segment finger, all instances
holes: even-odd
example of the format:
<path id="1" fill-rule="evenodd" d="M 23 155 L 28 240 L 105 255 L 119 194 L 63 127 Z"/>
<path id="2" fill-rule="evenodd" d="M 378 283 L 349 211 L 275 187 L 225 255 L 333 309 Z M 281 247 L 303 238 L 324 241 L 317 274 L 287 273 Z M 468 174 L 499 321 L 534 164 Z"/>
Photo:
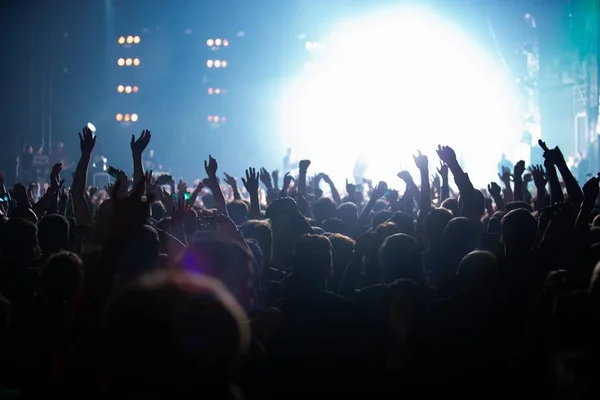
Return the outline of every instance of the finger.
<path id="1" fill-rule="evenodd" d="M 247 186 L 247 182 L 246 179 L 242 178 L 241 179 L 244 186 Z"/>

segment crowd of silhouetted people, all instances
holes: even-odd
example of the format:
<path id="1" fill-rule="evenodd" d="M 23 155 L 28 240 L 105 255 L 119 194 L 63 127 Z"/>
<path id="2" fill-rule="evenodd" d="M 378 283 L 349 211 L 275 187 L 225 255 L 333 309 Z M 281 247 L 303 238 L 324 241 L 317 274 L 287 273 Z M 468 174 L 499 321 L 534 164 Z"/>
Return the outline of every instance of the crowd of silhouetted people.
<path id="1" fill-rule="evenodd" d="M 145 169 L 144 155 L 152 137 L 149 130 L 131 138 L 132 172 L 116 171 L 114 182 L 105 188 L 88 187 L 88 169 L 97 137 L 86 127 L 79 133 L 80 159 L 66 183 L 61 162 L 52 166 L 46 185 L 21 182 L 8 189 L 0 172 L 0 351 L 2 355 L 1 398 L 167 398 L 282 399 L 317 395 L 382 398 L 436 398 L 453 395 L 469 398 L 534 397 L 552 399 L 600 399 L 598 352 L 600 304 L 600 238 L 599 177 L 577 183 L 559 148 L 549 148 L 542 142 L 544 165 L 527 166 L 521 160 L 506 168 L 484 188 L 475 188 L 450 147 L 442 145 L 426 154 L 414 150 L 419 177 L 400 170 L 397 182 L 372 182 L 366 178 L 337 187 L 325 171 L 310 170 L 311 160 L 300 160 L 296 174 L 249 167 L 239 181 L 209 156 L 202 174 L 192 185 Z"/>

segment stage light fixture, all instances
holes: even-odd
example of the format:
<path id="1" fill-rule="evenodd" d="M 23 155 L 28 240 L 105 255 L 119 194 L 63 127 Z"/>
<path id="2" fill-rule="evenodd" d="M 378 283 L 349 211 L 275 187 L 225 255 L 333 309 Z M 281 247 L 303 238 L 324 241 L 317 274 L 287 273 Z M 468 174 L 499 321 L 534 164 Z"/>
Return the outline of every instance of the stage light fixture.
<path id="1" fill-rule="evenodd" d="M 224 39 L 222 43 L 224 47 L 227 47 L 229 45 L 229 41 L 226 39 Z"/>
<path id="2" fill-rule="evenodd" d="M 118 85 L 117 88 L 117 92 L 122 93 L 124 90 L 124 86 L 122 85 Z"/>
<path id="3" fill-rule="evenodd" d="M 138 86 L 133 86 L 133 93 L 137 93 L 139 90 Z"/>
<path id="4" fill-rule="evenodd" d="M 129 94 L 133 91 L 132 90 L 131 86 L 126 86 L 125 88 L 125 92 L 128 94 Z"/>
<path id="5" fill-rule="evenodd" d="M 139 58 L 135 58 L 134 60 L 133 58 L 133 64 L 134 66 L 138 66 L 140 65 L 140 61 Z"/>
<path id="6" fill-rule="evenodd" d="M 211 115 L 210 114 L 207 118 L 208 123 L 209 122 L 212 122 L 213 120 L 213 116 Z"/>
<path id="7" fill-rule="evenodd" d="M 220 68 L 221 66 L 221 61 L 219 60 L 215 60 L 214 63 L 214 67 L 216 68 Z"/>
<path id="8" fill-rule="evenodd" d="M 220 38 L 216 38 L 218 39 L 215 39 L 215 46 L 221 46 L 222 42 Z"/>
<path id="9" fill-rule="evenodd" d="M 221 60 L 221 66 L 222 68 L 226 68 L 228 64 L 227 61 L 223 60 L 222 62 Z"/>
<path id="10" fill-rule="evenodd" d="M 118 39 L 118 44 L 123 45 L 125 42 L 125 38 L 124 36 L 120 36 Z"/>
<path id="11" fill-rule="evenodd" d="M 134 40 L 132 36 L 128 36 L 126 40 L 126 41 L 128 44 L 132 44 Z"/>
<path id="12" fill-rule="evenodd" d="M 125 114 L 124 117 L 124 122 L 129 122 L 130 120 L 130 116 L 129 114 Z"/>
<path id="13" fill-rule="evenodd" d="M 213 88 L 209 88 L 208 90 L 208 94 L 211 95 L 212 95 L 214 91 Z"/>
<path id="14" fill-rule="evenodd" d="M 117 122 L 121 122 L 123 119 L 123 115 L 121 113 L 117 113 L 119 114 L 116 114 L 116 120 Z"/>
<path id="15" fill-rule="evenodd" d="M 131 66 L 132 64 L 132 60 L 131 58 L 127 58 L 125 61 L 125 65 L 127 66 Z"/>
<path id="16" fill-rule="evenodd" d="M 140 36 L 134 36 L 133 41 L 134 44 L 139 44 L 141 40 Z"/>
<path id="17" fill-rule="evenodd" d="M 213 39 L 208 39 L 207 42 L 206 41 L 208 47 L 213 47 L 215 42 L 214 41 Z"/>
<path id="18" fill-rule="evenodd" d="M 124 66 L 125 64 L 125 60 L 123 58 L 119 58 L 117 61 L 118 66 Z"/>
<path id="19" fill-rule="evenodd" d="M 214 120 L 215 123 L 218 123 L 219 121 L 219 116 L 214 116 L 213 120 Z"/>
<path id="20" fill-rule="evenodd" d="M 207 60 L 207 63 L 206 64 L 208 68 L 212 68 L 214 63 L 213 60 Z"/>
<path id="21" fill-rule="evenodd" d="M 132 122 L 136 122 L 138 119 L 138 115 L 134 113 L 132 114 L 131 115 L 131 120 Z"/>
<path id="22" fill-rule="evenodd" d="M 215 88 L 215 94 L 217 94 L 217 95 L 221 93 L 221 89 L 217 88 L 216 90 Z"/>
<path id="23" fill-rule="evenodd" d="M 222 116 L 224 117 L 221 117 L 221 122 L 226 122 L 227 118 L 226 120 L 226 117 Z"/>

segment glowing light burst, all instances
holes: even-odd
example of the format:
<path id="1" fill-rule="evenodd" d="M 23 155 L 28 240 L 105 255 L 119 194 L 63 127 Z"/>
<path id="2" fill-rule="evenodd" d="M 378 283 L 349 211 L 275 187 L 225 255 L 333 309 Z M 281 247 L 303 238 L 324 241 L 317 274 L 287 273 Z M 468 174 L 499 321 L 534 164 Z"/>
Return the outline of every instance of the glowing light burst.
<path id="1" fill-rule="evenodd" d="M 522 131 L 518 109 L 519 105 L 510 79 L 476 43 L 457 27 L 426 10 L 402 8 L 395 11 L 375 14 L 369 18 L 345 22 L 335 30 L 325 42 L 328 48 L 321 56 L 316 69 L 299 77 L 286 92 L 282 104 L 282 129 L 285 145 L 292 148 L 299 157 L 312 159 L 315 172 L 325 171 L 340 182 L 350 176 L 357 158 L 364 157 L 369 163 L 367 178 L 387 180 L 392 187 L 400 187 L 396 173 L 402 169 L 416 173 L 412 156 L 418 148 L 430 157 L 432 173 L 438 162 L 434 149 L 440 144 L 454 147 L 462 164 L 476 185 L 482 188 L 496 177 L 496 166 L 502 153 L 512 154 L 516 151 Z"/>

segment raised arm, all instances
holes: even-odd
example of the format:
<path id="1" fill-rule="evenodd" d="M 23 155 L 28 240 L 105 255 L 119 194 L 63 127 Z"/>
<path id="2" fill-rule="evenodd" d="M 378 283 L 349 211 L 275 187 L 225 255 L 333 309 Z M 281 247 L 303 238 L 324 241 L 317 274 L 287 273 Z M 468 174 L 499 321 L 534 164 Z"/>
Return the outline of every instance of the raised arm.
<path id="1" fill-rule="evenodd" d="M 71 190 L 74 212 L 76 220 L 79 225 L 90 225 L 93 221 L 85 196 L 85 189 L 87 185 L 87 176 L 90 159 L 97 138 L 86 125 L 79 134 L 81 155 L 75 171 L 72 189 Z"/>
<path id="2" fill-rule="evenodd" d="M 134 135 L 132 134 L 130 145 L 131 147 L 133 163 L 133 174 L 134 186 L 140 179 L 144 179 L 144 171 L 142 159 L 142 155 L 144 151 L 147 147 L 150 141 L 151 137 L 151 132 L 148 130 L 143 130 L 138 139 L 136 140 Z"/>
<path id="3" fill-rule="evenodd" d="M 250 168 L 245 170 L 246 178 L 242 178 L 243 184 L 250 196 L 250 217 L 253 219 L 259 219 L 261 218 L 259 198 L 259 174 L 254 168 Z"/>
<path id="4" fill-rule="evenodd" d="M 208 176 L 207 185 L 212 192 L 215 203 L 216 208 L 218 212 L 228 216 L 225 199 L 221 190 L 217 176 L 218 165 L 216 159 L 209 155 L 209 160 L 204 162 L 205 170 Z"/>

